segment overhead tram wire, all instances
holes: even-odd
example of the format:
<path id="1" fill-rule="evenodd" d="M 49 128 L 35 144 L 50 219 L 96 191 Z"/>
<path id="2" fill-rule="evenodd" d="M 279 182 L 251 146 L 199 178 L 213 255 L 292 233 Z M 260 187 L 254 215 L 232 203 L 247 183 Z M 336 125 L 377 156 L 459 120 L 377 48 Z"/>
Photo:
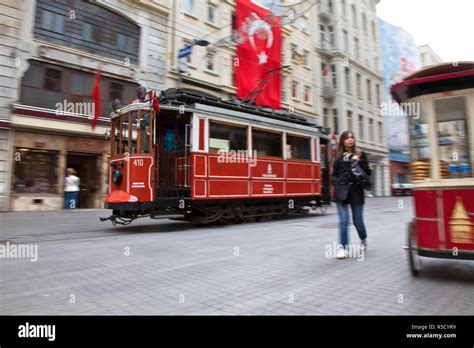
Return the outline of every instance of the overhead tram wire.
<path id="1" fill-rule="evenodd" d="M 196 39 L 205 40 L 209 39 L 216 34 L 232 25 L 232 23 L 223 26 L 216 30 L 211 33 L 205 33 L 200 31 L 195 28 L 191 29 L 195 32 L 198 32 L 198 36 L 194 36 L 189 34 L 189 32 L 184 31 L 176 27 L 174 28 L 166 24 L 161 24 L 166 28 L 181 32 L 181 33 L 189 35 Z M 298 14 L 299 11 L 294 11 L 295 15 L 293 19 L 281 26 L 286 26 L 292 24 L 301 17 L 314 6 L 319 3 L 320 0 L 311 0 L 310 4 L 309 4 L 305 10 Z M 300 5 L 309 2 L 303 0 L 298 3 L 289 5 L 281 5 L 272 3 L 272 8 L 276 6 L 276 7 L 287 8 L 293 8 Z M 229 36 L 224 38 L 217 39 L 216 43 L 217 42 L 223 39 L 233 36 L 233 33 Z M 173 18 L 172 17 L 171 22 L 176 24 L 178 21 Z M 182 37 L 178 35 L 175 36 L 189 40 L 189 38 Z M 276 16 L 277 17 L 285 18 L 288 16 Z M 272 12 L 271 17 L 275 16 Z M 216 46 L 219 47 L 226 47 L 224 46 Z"/>
<path id="2" fill-rule="evenodd" d="M 322 90 L 324 87 L 319 86 L 313 83 L 304 83 L 304 85 L 307 85 L 312 87 L 318 90 Z M 334 92 L 333 94 L 336 96 L 341 97 L 341 98 L 346 97 L 344 94 L 339 94 L 341 93 Z M 239 58 L 240 61 L 250 62 L 254 62 L 250 60 L 248 60 L 250 59 Z M 190 39 L 186 37 L 182 37 L 177 35 L 178 37 L 189 40 Z M 290 64 L 286 64 L 288 65 L 293 66 Z M 296 66 L 300 66 L 302 65 L 298 65 Z M 196 39 L 198 39 L 197 36 Z"/>
<path id="3" fill-rule="evenodd" d="M 188 36 L 184 36 L 176 35 L 175 36 L 185 40 L 189 40 L 190 38 L 198 40 L 202 40 L 202 37 L 196 36 L 184 31 L 175 29 L 187 35 Z M 224 29 L 229 27 L 232 24 L 227 24 L 214 32 L 204 37 L 208 38 L 213 35 Z M 304 85 L 310 86 L 318 90 L 322 90 L 324 87 L 316 85 L 315 83 L 304 83 Z M 219 46 L 214 44 L 222 40 L 226 40 L 232 37 L 232 35 L 226 37 L 218 39 L 215 43 L 210 44 L 221 48 L 226 47 L 233 48 L 228 46 Z M 274 6 L 285 7 L 293 7 L 304 3 L 307 1 L 302 1 L 298 3 L 290 5 L 282 5 L 274 4 Z M 341 94 L 333 91 L 334 96 L 337 96 L 343 98 L 345 97 L 345 94 Z M 309 8 L 319 3 L 319 0 L 314 0 Z M 292 23 L 303 15 L 294 18 L 293 22 L 286 24 L 287 25 Z M 243 60 L 249 62 L 251 61 L 240 57 L 239 60 Z M 162 25 L 168 28 L 172 28 L 167 25 Z M 232 42 L 232 46 L 238 44 L 233 42 Z"/>

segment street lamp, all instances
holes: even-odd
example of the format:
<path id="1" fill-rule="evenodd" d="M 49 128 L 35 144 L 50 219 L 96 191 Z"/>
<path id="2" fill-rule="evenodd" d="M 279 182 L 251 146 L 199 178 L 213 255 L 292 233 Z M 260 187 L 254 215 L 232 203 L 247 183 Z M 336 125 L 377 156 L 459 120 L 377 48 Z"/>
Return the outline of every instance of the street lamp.
<path id="1" fill-rule="evenodd" d="M 210 43 L 210 42 L 204 39 L 194 39 L 194 41 L 190 44 L 186 46 L 179 50 L 178 55 L 178 59 L 182 59 L 186 57 L 192 53 L 192 47 L 196 45 L 197 46 L 205 47 L 211 44 Z M 177 68 L 178 76 L 178 82 L 177 87 L 180 88 L 182 83 L 182 71 L 180 65 L 180 63 L 178 63 L 178 70 Z"/>

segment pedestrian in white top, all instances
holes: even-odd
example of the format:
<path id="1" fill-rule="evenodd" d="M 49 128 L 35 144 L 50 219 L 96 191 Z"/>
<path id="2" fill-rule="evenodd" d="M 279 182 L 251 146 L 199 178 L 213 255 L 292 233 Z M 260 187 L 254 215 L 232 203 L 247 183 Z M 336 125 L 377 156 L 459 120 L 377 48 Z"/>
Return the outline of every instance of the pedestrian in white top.
<path id="1" fill-rule="evenodd" d="M 65 196 L 65 202 L 64 209 L 73 209 L 77 208 L 78 204 L 78 195 L 80 188 L 80 178 L 75 175 L 76 171 L 72 168 L 67 168 L 67 174 L 65 178 L 64 190 Z"/>

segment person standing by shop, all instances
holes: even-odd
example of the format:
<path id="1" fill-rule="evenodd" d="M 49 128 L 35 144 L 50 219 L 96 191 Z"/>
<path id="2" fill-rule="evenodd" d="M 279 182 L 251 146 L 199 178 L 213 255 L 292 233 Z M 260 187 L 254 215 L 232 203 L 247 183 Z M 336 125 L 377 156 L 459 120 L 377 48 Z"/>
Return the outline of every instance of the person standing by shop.
<path id="1" fill-rule="evenodd" d="M 363 184 L 359 182 L 353 173 L 353 165 L 358 164 L 369 177 L 371 173 L 369 168 L 366 154 L 357 148 L 354 134 L 350 131 L 344 131 L 340 137 L 336 158 L 333 165 L 333 171 L 332 180 L 334 187 L 334 200 L 337 205 L 339 220 L 340 244 L 336 253 L 336 257 L 342 259 L 348 256 L 349 239 L 348 234 L 348 225 L 349 217 L 348 208 L 350 205 L 352 212 L 352 218 L 361 242 L 361 247 L 364 251 L 367 246 L 367 233 L 363 219 L 363 206 L 365 202 L 365 197 Z"/>
<path id="2" fill-rule="evenodd" d="M 67 174 L 65 178 L 65 184 L 64 188 L 65 198 L 65 202 L 64 209 L 74 209 L 78 207 L 78 196 L 80 188 L 80 178 L 75 175 L 76 173 L 73 168 L 67 168 Z"/>

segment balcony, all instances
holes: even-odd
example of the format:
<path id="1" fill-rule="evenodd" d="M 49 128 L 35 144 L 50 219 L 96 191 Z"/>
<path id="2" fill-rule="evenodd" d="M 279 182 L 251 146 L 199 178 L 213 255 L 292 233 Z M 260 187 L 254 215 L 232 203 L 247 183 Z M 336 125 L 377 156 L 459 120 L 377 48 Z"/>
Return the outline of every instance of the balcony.
<path id="1" fill-rule="evenodd" d="M 335 54 L 334 53 L 335 49 L 333 43 L 329 42 L 331 41 L 323 40 L 325 41 L 321 41 L 318 48 L 317 49 L 319 53 L 328 57 L 330 57 Z"/>
<path id="2" fill-rule="evenodd" d="M 336 95 L 336 91 L 334 87 L 329 83 L 324 83 L 322 87 L 322 97 L 328 101 L 333 101 Z"/>
<path id="3" fill-rule="evenodd" d="M 317 9 L 320 20 L 328 22 L 331 20 L 333 12 L 333 10 L 330 6 L 329 8 L 327 1 L 320 0 L 319 5 L 318 3 Z"/>

